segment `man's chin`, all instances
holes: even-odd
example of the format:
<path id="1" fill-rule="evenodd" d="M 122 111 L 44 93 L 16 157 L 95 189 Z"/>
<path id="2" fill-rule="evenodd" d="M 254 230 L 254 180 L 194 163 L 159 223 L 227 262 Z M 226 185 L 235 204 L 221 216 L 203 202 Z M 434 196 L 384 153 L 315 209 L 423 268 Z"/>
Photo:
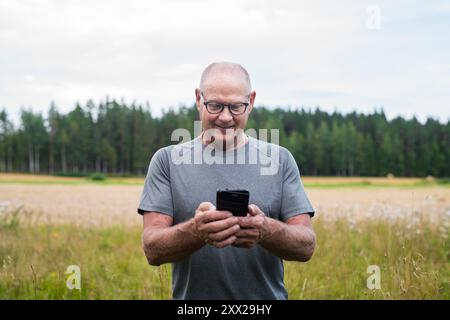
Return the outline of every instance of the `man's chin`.
<path id="1" fill-rule="evenodd" d="M 214 135 L 214 140 L 213 142 L 216 147 L 222 149 L 233 147 L 234 141 L 234 135 L 216 135 L 215 137 Z"/>
<path id="2" fill-rule="evenodd" d="M 222 149 L 228 149 L 236 147 L 236 143 L 237 141 L 236 137 L 232 134 L 228 135 L 214 135 L 214 137 L 210 140 L 214 146 L 215 148 Z"/>
<path id="3" fill-rule="evenodd" d="M 225 149 L 236 147 L 237 140 L 237 133 L 235 128 L 225 128 L 214 127 L 206 131 L 204 137 L 206 141 L 213 143 L 216 148 Z"/>

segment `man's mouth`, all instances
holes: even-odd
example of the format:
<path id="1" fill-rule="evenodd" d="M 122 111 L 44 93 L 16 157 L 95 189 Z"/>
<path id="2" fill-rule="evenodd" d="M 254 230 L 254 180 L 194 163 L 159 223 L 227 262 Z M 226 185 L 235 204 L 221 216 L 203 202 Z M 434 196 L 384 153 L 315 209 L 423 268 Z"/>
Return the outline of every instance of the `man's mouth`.
<path id="1" fill-rule="evenodd" d="M 219 130 L 224 132 L 228 129 L 229 130 L 231 130 L 235 129 L 235 128 L 234 124 L 233 126 L 225 126 L 215 125 L 215 128 L 219 129 Z"/>

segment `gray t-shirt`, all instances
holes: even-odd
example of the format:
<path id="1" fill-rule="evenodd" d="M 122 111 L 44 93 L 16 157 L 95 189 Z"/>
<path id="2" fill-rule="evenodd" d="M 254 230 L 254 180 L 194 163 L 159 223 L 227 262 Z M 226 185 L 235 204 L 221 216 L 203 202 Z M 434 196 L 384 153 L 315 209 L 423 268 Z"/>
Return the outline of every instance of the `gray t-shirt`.
<path id="1" fill-rule="evenodd" d="M 173 223 L 177 224 L 191 219 L 200 203 L 208 201 L 216 205 L 216 190 L 221 189 L 247 189 L 250 193 L 249 204 L 255 204 L 269 217 L 282 221 L 299 214 L 314 215 L 314 211 L 305 193 L 298 168 L 291 153 L 283 147 L 249 137 L 248 143 L 238 149 L 224 152 L 203 145 L 201 139 L 197 138 L 186 143 L 165 147 L 158 150 L 151 159 L 138 211 L 141 215 L 147 211 L 159 212 L 173 217 Z M 230 246 L 220 249 L 210 245 L 205 245 L 188 257 L 172 264 L 173 299 L 287 299 L 287 292 L 284 285 L 284 269 L 283 260 L 259 245 L 248 249 Z"/>

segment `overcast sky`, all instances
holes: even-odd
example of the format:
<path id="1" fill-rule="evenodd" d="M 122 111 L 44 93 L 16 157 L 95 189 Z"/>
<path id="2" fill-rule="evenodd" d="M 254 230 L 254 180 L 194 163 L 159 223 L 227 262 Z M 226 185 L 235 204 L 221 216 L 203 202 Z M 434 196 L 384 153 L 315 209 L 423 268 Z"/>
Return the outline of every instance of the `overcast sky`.
<path id="1" fill-rule="evenodd" d="M 241 63 L 250 73 L 258 105 L 320 107 L 324 110 L 345 112 L 356 111 L 367 113 L 382 106 L 389 118 L 400 115 L 410 118 L 413 114 L 423 121 L 429 115 L 447 122 L 450 116 L 450 1 L 355 1 L 265 1 L 259 0 L 149 1 L 25 0 L 0 0 L 0 108 L 5 107 L 16 119 L 22 106 L 47 112 L 51 100 L 55 101 L 60 111 L 65 112 L 72 109 L 76 101 L 84 103 L 90 98 L 97 102 L 108 96 L 127 101 L 150 102 L 154 114 L 159 116 L 162 108 L 192 103 L 202 70 L 212 61 L 232 61 Z"/>

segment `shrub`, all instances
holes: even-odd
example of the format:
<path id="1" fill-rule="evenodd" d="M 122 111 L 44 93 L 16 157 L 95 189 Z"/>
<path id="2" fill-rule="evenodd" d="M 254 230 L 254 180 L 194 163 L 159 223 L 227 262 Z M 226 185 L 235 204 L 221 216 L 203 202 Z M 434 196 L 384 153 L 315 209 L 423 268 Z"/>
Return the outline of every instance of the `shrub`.
<path id="1" fill-rule="evenodd" d="M 99 173 L 95 173 L 90 175 L 90 179 L 94 181 L 102 181 L 106 180 L 106 176 L 103 174 Z"/>

